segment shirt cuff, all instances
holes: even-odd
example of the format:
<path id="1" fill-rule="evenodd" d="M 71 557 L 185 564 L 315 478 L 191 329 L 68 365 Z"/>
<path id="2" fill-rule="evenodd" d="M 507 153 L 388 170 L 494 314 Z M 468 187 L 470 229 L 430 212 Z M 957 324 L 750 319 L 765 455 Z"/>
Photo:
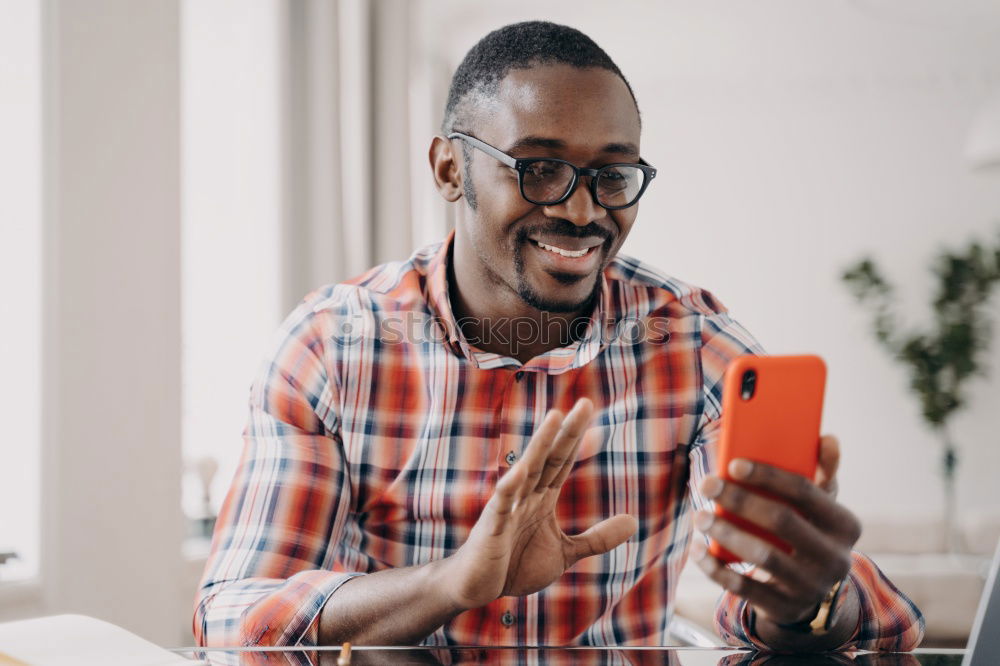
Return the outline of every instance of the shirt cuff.
<path id="1" fill-rule="evenodd" d="M 365 574 L 332 572 L 325 570 L 310 570 L 293 575 L 277 589 L 260 600 L 248 609 L 243 619 L 244 646 L 285 646 L 298 645 L 310 647 L 317 646 L 320 614 L 329 597 L 350 579 Z"/>
<path id="2" fill-rule="evenodd" d="M 733 596 L 736 600 L 736 606 L 732 610 L 733 615 L 737 620 L 734 633 L 729 634 L 736 640 L 752 646 L 758 650 L 767 651 L 771 649 L 755 632 L 753 619 L 751 615 L 752 611 L 749 603 L 744 599 Z M 843 650 L 852 646 L 857 639 L 861 625 L 861 614 L 859 613 L 858 621 L 850 637 L 841 645 L 831 650 Z M 843 584 L 840 594 L 845 594 L 847 586 L 853 586 L 857 590 L 857 585 L 853 573 L 849 573 Z"/>

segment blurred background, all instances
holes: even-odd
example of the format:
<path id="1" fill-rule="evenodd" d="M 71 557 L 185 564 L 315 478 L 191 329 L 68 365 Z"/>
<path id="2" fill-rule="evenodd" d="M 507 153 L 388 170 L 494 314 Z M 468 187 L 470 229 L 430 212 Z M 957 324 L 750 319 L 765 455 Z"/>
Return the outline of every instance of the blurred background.
<path id="1" fill-rule="evenodd" d="M 307 292 L 445 237 L 451 214 L 434 189 L 426 154 L 441 117 L 450 77 L 466 50 L 490 30 L 515 21 L 544 18 L 583 29 L 611 55 L 634 87 L 643 117 L 642 156 L 660 170 L 623 251 L 713 292 L 771 353 L 820 353 L 830 367 L 823 427 L 842 442 L 841 498 L 867 525 L 860 545 L 927 614 L 929 645 L 964 645 L 1000 526 L 999 343 L 981 324 L 1000 314 L 1000 299 L 985 293 L 966 312 L 982 335 L 959 351 L 985 371 L 962 383 L 966 399 L 942 428 L 922 416 L 920 396 L 909 389 L 909 368 L 874 337 L 873 311 L 856 300 L 841 275 L 867 255 L 896 287 L 891 305 L 900 331 L 935 331 L 943 314 L 930 305 L 941 289 L 935 256 L 979 242 L 1000 261 L 1000 2 L 992 0 L 657 1 L 280 0 L 0 0 L 0 424 L 0 620 L 76 611 L 109 620 L 164 646 L 190 645 L 193 599 L 213 521 L 239 458 L 250 381 L 279 322 Z M 684 572 L 677 612 L 706 625 L 718 591 L 698 571 Z M 953 446 L 954 523 L 947 529 L 943 441 Z"/>

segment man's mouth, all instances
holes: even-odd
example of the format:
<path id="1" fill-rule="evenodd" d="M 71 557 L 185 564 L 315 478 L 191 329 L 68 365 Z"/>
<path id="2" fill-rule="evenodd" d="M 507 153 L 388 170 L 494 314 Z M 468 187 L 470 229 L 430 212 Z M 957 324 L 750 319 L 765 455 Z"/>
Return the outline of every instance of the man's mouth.
<path id="1" fill-rule="evenodd" d="M 568 249 L 548 244 L 535 240 L 536 245 L 543 249 L 560 255 L 565 257 L 576 258 L 585 256 L 593 250 L 595 246 L 588 247 L 577 250 Z"/>
<path id="2" fill-rule="evenodd" d="M 605 239 L 593 236 L 578 238 L 550 235 L 528 237 L 529 245 L 535 249 L 534 255 L 540 263 L 539 267 L 551 275 L 558 274 L 566 278 L 573 275 L 581 279 L 599 269 L 602 254 L 601 249 L 605 243 Z"/>

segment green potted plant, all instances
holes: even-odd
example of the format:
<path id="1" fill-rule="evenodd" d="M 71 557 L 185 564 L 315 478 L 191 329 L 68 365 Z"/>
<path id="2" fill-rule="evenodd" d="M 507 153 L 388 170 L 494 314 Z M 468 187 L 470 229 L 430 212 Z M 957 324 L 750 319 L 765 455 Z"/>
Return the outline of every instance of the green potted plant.
<path id="1" fill-rule="evenodd" d="M 949 430 L 951 419 L 966 404 L 968 379 L 986 374 L 983 358 L 991 340 L 991 311 L 988 307 L 993 288 L 1000 280 L 1000 241 L 994 249 L 973 241 L 965 249 L 954 252 L 943 249 L 934 261 L 933 270 L 938 279 L 937 290 L 932 301 L 933 319 L 929 328 L 923 331 L 903 331 L 894 310 L 896 305 L 895 288 L 887 281 L 871 257 L 862 259 L 844 271 L 841 277 L 856 299 L 872 313 L 875 338 L 879 344 L 908 370 L 910 391 L 919 399 L 922 417 L 942 444 L 941 469 L 944 488 L 944 522 L 946 545 L 950 552 L 962 551 L 955 525 L 955 480 L 958 463 L 958 450 Z"/>

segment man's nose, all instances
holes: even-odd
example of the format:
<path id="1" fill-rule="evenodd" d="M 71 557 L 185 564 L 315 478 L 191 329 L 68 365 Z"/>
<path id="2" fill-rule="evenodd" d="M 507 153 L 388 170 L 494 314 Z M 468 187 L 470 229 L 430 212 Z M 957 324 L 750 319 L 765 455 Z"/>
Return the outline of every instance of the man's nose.
<path id="1" fill-rule="evenodd" d="M 578 226 L 585 226 L 596 220 L 603 219 L 607 214 L 607 210 L 600 206 L 594 201 L 589 185 L 589 176 L 581 176 L 574 191 L 569 198 L 557 205 L 543 207 L 545 214 L 550 217 L 566 219 Z"/>

